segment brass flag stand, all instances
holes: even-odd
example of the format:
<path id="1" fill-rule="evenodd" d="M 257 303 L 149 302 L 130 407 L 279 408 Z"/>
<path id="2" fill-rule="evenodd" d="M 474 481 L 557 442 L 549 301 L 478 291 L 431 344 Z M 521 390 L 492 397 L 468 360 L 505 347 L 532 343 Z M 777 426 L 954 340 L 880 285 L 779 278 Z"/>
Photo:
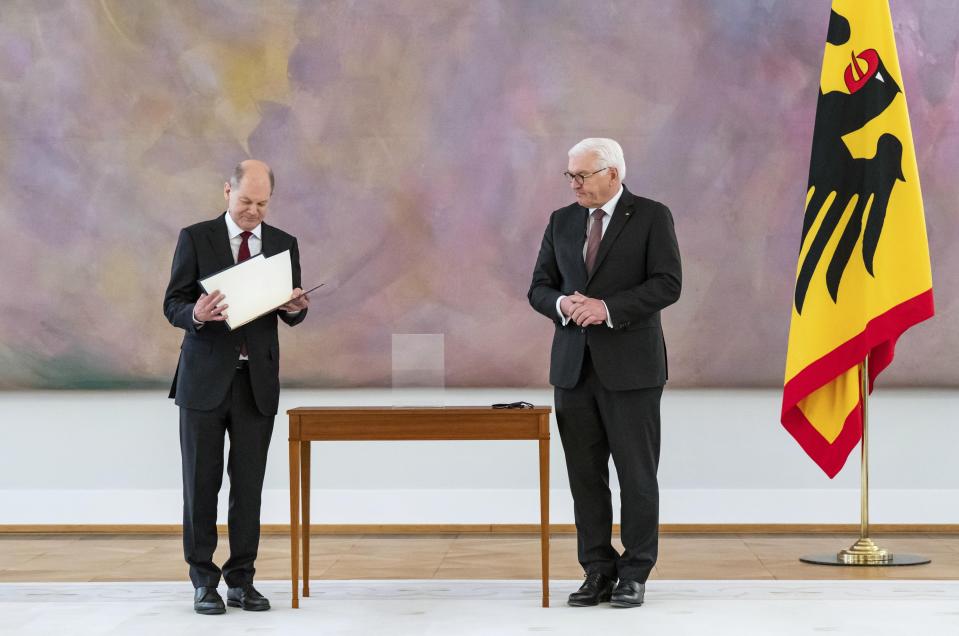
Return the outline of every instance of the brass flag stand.
<path id="1" fill-rule="evenodd" d="M 820 554 L 801 556 L 800 561 L 813 564 L 847 566 L 891 566 L 918 565 L 930 563 L 931 559 L 921 556 L 909 554 L 895 554 L 876 545 L 869 536 L 868 503 L 868 355 L 860 365 L 860 384 L 862 400 L 861 476 L 861 512 L 860 537 L 853 545 L 834 554 Z"/>

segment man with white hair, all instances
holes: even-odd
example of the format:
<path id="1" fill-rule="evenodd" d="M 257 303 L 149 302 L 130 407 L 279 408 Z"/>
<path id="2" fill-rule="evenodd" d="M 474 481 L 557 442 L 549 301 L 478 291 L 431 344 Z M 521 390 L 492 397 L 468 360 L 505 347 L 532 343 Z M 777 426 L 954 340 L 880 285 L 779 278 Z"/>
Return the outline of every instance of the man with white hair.
<path id="1" fill-rule="evenodd" d="M 621 147 L 615 140 L 590 138 L 571 148 L 566 176 L 578 202 L 553 212 L 543 238 L 528 295 L 532 307 L 555 323 L 549 381 L 554 386 L 557 421 L 564 449 L 574 505 L 579 561 L 587 575 L 582 586 L 568 598 L 571 606 L 591 606 L 607 601 L 618 607 L 636 607 L 643 603 L 646 581 L 657 559 L 659 498 L 657 476 L 660 447 L 660 400 L 667 377 L 666 353 L 659 311 L 678 300 L 681 288 L 681 262 L 671 214 L 667 206 L 632 194 L 622 183 L 626 168 Z M 621 489 L 621 537 L 625 550 L 621 555 L 612 545 L 612 508 L 608 469 L 611 454 Z"/>

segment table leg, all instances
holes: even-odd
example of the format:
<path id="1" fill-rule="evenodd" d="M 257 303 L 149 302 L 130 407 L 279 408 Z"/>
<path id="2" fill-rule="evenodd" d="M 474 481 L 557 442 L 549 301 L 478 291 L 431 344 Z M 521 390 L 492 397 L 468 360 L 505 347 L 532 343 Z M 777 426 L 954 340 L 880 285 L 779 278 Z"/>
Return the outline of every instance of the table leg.
<path id="1" fill-rule="evenodd" d="M 290 523 L 291 557 L 292 601 L 292 608 L 299 608 L 298 592 L 299 582 L 298 565 L 299 557 L 299 540 L 300 484 L 300 445 L 299 441 L 289 440 L 290 496 Z"/>
<path id="2" fill-rule="evenodd" d="M 310 583 L 310 551 L 311 533 L 310 510 L 311 488 L 311 442 L 307 440 L 300 443 L 300 460 L 302 515 L 302 531 L 303 597 L 310 597 L 309 587 Z"/>
<path id="3" fill-rule="evenodd" d="M 539 439 L 540 490 L 541 518 L 542 579 L 542 607 L 549 608 L 549 559 L 550 553 L 549 488 L 549 439 Z"/>

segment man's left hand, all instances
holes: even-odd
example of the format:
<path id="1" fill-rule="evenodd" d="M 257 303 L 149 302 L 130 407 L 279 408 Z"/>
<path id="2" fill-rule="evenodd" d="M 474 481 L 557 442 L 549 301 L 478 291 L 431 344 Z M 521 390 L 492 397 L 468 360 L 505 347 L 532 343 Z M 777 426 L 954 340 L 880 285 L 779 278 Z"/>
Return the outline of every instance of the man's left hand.
<path id="1" fill-rule="evenodd" d="M 280 310 L 288 312 L 296 312 L 308 308 L 309 304 L 309 296 L 304 294 L 302 288 L 295 288 L 292 293 L 291 300 L 279 308 Z"/>
<path id="2" fill-rule="evenodd" d="M 601 300 L 587 297 L 577 292 L 569 297 L 572 301 L 574 305 L 573 311 L 570 315 L 571 319 L 578 325 L 582 327 L 605 323 L 608 317 L 605 304 Z"/>

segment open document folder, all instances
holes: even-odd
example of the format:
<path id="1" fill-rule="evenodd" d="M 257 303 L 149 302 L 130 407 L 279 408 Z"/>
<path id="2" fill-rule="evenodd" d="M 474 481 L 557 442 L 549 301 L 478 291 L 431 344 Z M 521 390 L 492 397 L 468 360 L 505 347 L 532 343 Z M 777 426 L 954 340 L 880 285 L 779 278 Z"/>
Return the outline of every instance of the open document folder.
<path id="1" fill-rule="evenodd" d="M 270 257 L 265 257 L 260 254 L 199 281 L 204 291 L 209 294 L 216 290 L 224 294 L 224 302 L 229 305 L 226 313 L 229 318 L 225 321 L 229 329 L 233 330 L 259 317 L 275 310 L 290 300 L 292 295 L 292 270 L 289 249 Z M 322 286 L 321 284 L 305 292 L 309 293 Z"/>

